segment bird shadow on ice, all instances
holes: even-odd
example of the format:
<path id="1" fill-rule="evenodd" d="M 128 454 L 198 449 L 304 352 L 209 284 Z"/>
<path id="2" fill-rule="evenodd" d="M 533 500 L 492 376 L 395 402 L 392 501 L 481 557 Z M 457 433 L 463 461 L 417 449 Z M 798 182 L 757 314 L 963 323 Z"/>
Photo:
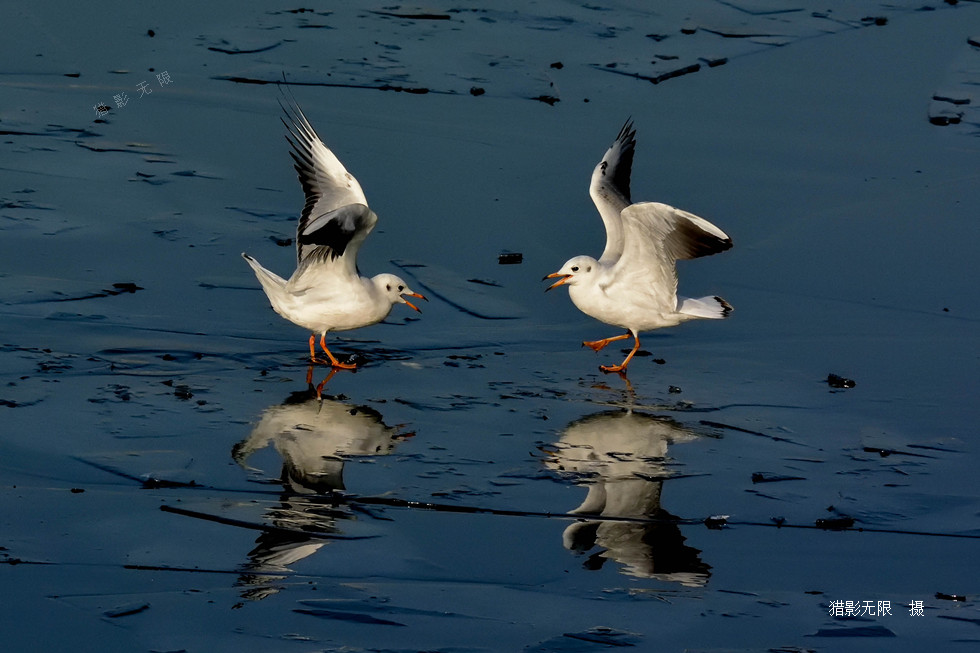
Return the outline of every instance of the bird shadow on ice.
<path id="1" fill-rule="evenodd" d="M 550 470 L 588 491 L 581 505 L 567 513 L 583 518 L 570 524 L 563 532 L 563 544 L 566 549 L 587 556 L 582 566 L 587 569 L 600 569 L 609 559 L 618 564 L 622 573 L 630 576 L 656 579 L 694 587 L 706 585 L 711 567 L 702 561 L 698 549 L 686 545 L 676 517 L 663 508 L 661 503 L 664 481 L 681 477 L 673 470 L 668 454 L 668 447 L 695 440 L 699 435 L 676 421 L 627 407 L 597 412 L 572 421 L 562 430 L 558 440 L 548 449 L 544 464 Z"/>
<path id="2" fill-rule="evenodd" d="M 389 455 L 400 441 L 415 435 L 402 427 L 385 425 L 383 416 L 373 408 L 322 394 L 322 389 L 337 370 L 332 371 L 319 385 L 313 386 L 311 365 L 307 377 L 307 389 L 290 393 L 282 403 L 268 407 L 245 439 L 234 445 L 231 455 L 235 462 L 255 476 L 258 482 L 281 485 L 282 490 L 277 501 L 266 508 L 262 519 L 268 526 L 259 536 L 244 565 L 237 585 L 243 588 L 243 598 L 259 600 L 277 592 L 276 583 L 285 578 L 291 565 L 314 554 L 330 541 L 324 535 L 342 535 L 341 522 L 354 518 L 350 507 L 336 494 L 345 491 L 344 470 L 346 462 L 353 458 Z M 248 465 L 254 454 L 268 447 L 274 449 L 281 464 L 278 477 L 267 475 L 264 470 Z"/>

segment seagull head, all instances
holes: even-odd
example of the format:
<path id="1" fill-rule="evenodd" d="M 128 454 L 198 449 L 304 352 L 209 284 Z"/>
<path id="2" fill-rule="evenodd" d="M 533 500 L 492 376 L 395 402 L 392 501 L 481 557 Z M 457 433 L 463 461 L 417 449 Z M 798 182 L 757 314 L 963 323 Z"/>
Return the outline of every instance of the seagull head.
<path id="1" fill-rule="evenodd" d="M 408 296 L 429 301 L 424 296 L 410 289 L 404 280 L 397 276 L 392 274 L 380 274 L 372 278 L 372 280 L 382 293 L 392 304 L 399 303 L 405 304 L 416 311 L 421 312 L 419 308 L 404 297 Z"/>
<path id="2" fill-rule="evenodd" d="M 597 269 L 598 263 L 594 258 L 585 255 L 575 257 L 566 262 L 559 271 L 553 273 L 545 276 L 542 280 L 558 278 L 558 280 L 546 289 L 547 291 L 562 285 L 573 285 L 592 276 Z"/>

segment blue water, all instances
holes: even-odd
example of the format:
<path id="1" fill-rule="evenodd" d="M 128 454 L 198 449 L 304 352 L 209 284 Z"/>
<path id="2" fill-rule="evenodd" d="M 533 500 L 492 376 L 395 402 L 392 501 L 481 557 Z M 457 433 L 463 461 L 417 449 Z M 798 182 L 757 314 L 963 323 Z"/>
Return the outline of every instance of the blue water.
<path id="1" fill-rule="evenodd" d="M 869 640 L 898 650 L 967 649 L 976 644 L 978 499 L 975 487 L 978 300 L 974 282 L 977 190 L 976 6 L 861 3 L 821 13 L 795 5 L 700 2 L 656 13 L 626 2 L 603 8 L 556 0 L 531 7 L 355 7 L 288 11 L 248 5 L 148 9 L 121 4 L 13 10 L 2 70 L 0 341 L 0 573 L 7 598 L 0 622 L 8 650 L 462 650 L 593 651 L 621 645 L 646 650 L 867 650 Z M 623 355 L 615 345 L 596 355 L 579 343 L 616 334 L 539 281 L 573 255 L 601 253 L 603 230 L 586 191 L 591 170 L 628 115 L 639 130 L 632 197 L 667 202 L 706 217 L 733 236 L 734 250 L 680 265 L 681 293 L 722 295 L 736 307 L 732 319 L 648 333 L 626 379 L 597 370 Z M 329 371 L 306 366 L 306 333 L 275 316 L 238 253 L 247 250 L 280 274 L 289 274 L 301 192 L 288 156 L 273 85 L 284 73 L 314 126 L 360 182 L 381 221 L 358 259 L 363 273 L 397 272 L 430 298 L 421 316 L 398 306 L 386 323 L 332 338 L 331 350 L 362 357 L 362 370 L 333 375 L 319 400 L 311 390 Z M 959 123 L 939 127 L 929 116 L 960 111 Z M 855 380 L 854 388 L 831 388 L 829 373 Z M 500 265 L 505 252 L 522 253 L 521 264 Z"/>

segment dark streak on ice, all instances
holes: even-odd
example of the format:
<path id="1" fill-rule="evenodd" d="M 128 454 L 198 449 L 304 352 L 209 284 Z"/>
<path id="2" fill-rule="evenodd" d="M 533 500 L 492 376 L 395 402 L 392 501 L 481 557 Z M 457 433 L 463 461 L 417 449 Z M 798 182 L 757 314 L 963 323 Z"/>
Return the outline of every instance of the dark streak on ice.
<path id="1" fill-rule="evenodd" d="M 658 84 L 670 79 L 697 72 L 701 69 L 701 65 L 696 63 L 655 76 L 644 75 L 637 73 L 623 71 L 606 66 L 602 66 L 595 64 L 591 65 L 594 69 L 648 81 L 654 84 Z"/>
<path id="2" fill-rule="evenodd" d="M 247 50 L 222 48 L 214 46 L 209 46 L 208 50 L 232 55 L 245 54 L 251 54 L 265 52 L 277 48 L 283 43 L 281 41 L 269 46 Z"/>
<path id="3" fill-rule="evenodd" d="M 389 12 L 389 11 L 372 10 L 370 13 L 381 16 L 407 19 L 414 20 L 433 20 L 446 21 L 451 20 L 451 16 L 444 14 L 420 13 L 413 14 Z"/>
<path id="4" fill-rule="evenodd" d="M 215 76 L 211 78 L 218 81 L 229 81 L 234 83 L 264 85 L 271 84 L 285 84 L 291 86 L 312 86 L 336 88 L 351 88 L 401 92 L 412 94 L 425 94 L 429 93 L 451 95 L 458 95 L 457 91 L 443 91 L 420 87 L 410 87 L 385 83 L 376 85 L 366 84 L 320 82 L 304 82 L 292 81 L 284 82 L 280 80 L 266 80 L 254 78 L 235 76 Z"/>

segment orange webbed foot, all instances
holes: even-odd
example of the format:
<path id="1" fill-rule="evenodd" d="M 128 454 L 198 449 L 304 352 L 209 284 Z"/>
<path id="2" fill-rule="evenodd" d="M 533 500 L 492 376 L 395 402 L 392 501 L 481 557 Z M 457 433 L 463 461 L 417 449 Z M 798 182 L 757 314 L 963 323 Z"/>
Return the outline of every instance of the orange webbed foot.
<path id="1" fill-rule="evenodd" d="M 612 366 L 601 365 L 599 366 L 600 370 L 606 373 L 619 373 L 620 375 L 625 377 L 626 369 L 627 365 L 624 364 L 620 365 L 610 365 Z"/>
<path id="2" fill-rule="evenodd" d="M 630 332 L 622 335 L 595 341 L 584 341 L 581 345 L 591 348 L 593 351 L 598 352 L 607 346 L 611 342 L 624 339 L 630 337 Z"/>

